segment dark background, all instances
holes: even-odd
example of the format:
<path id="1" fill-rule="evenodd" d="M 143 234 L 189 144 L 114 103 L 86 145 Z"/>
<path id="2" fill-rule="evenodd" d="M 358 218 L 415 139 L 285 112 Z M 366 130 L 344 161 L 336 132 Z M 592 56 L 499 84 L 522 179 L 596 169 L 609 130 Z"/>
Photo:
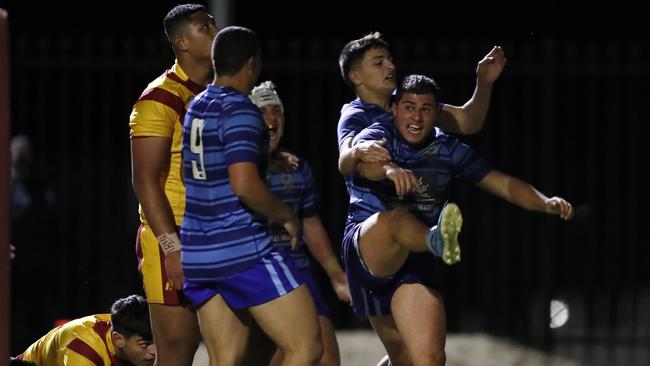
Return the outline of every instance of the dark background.
<path id="1" fill-rule="evenodd" d="M 516 5 L 419 2 L 344 2 L 302 3 L 236 1 L 230 22 L 256 30 L 264 46 L 262 80 L 271 79 L 277 84 L 286 109 L 287 126 L 283 144 L 311 162 L 321 196 L 321 214 L 337 252 L 348 202 L 343 182 L 336 169 L 336 126 L 341 105 L 354 97 L 338 75 L 337 55 L 347 41 L 378 29 L 391 44 L 400 75 L 415 72 L 432 75 L 441 86 L 446 103 L 461 105 L 472 95 L 476 62 L 495 44 L 503 45 L 509 62 L 494 89 L 491 107 L 482 133 L 462 138 L 501 170 L 528 181 L 544 193 L 568 198 L 578 210 L 575 220 L 565 223 L 554 217 L 527 212 L 463 184 L 453 190 L 466 218 L 462 234 L 463 262 L 445 271 L 445 288 L 450 332 L 488 332 L 581 360 L 587 364 L 647 364 L 650 340 L 649 235 L 645 208 L 648 202 L 647 106 L 650 101 L 650 31 L 643 10 L 635 3 L 606 4 L 537 2 Z M 20 352 L 56 320 L 105 311 L 115 298 L 142 291 L 134 253 L 135 232 L 138 226 L 137 205 L 130 184 L 128 118 L 132 105 L 147 84 L 173 63 L 173 55 L 163 36 L 162 19 L 175 2 L 162 1 L 148 6 L 119 3 L 86 5 L 73 8 L 54 4 L 8 3 L 11 46 L 12 135 L 25 134 L 32 138 L 39 178 L 56 195 L 55 205 L 37 211 L 13 231 L 18 256 L 13 262 L 12 352 Z M 572 317 L 565 327 L 548 329 L 548 302 L 555 297 L 568 301 Z M 367 327 L 328 292 L 336 327 Z"/>

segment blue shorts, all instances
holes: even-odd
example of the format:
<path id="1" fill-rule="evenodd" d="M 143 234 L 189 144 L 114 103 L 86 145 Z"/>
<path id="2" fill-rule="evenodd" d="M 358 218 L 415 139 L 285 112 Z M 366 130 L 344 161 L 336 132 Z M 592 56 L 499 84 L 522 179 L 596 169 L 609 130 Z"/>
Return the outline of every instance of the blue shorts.
<path id="1" fill-rule="evenodd" d="M 215 295 L 220 294 L 229 307 L 234 310 L 247 308 L 268 302 L 287 294 L 300 286 L 304 281 L 299 277 L 292 261 L 281 253 L 272 251 L 260 258 L 253 266 L 229 278 L 211 281 L 185 281 L 183 292 L 196 310 Z"/>
<path id="2" fill-rule="evenodd" d="M 369 271 L 359 254 L 359 243 L 358 239 L 361 226 L 361 223 L 355 224 L 347 224 L 342 244 L 343 258 L 353 302 L 353 310 L 356 315 L 365 317 L 370 316 L 391 315 L 391 300 L 394 293 L 401 284 L 408 283 L 420 283 L 432 289 L 439 289 L 440 285 L 439 281 L 442 262 L 430 253 L 410 253 L 406 261 L 399 271 L 389 278 L 383 278 L 375 276 Z"/>
<path id="3" fill-rule="evenodd" d="M 330 317 L 330 313 L 328 307 L 321 294 L 317 283 L 309 267 L 304 268 L 299 268 L 296 273 L 297 277 L 303 282 L 307 285 L 319 315 L 320 316 Z"/>

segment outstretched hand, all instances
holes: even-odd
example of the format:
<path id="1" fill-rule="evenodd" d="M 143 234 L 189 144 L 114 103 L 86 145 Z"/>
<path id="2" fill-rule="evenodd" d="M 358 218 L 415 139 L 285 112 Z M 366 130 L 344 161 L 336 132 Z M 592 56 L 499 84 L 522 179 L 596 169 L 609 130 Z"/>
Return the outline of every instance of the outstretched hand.
<path id="1" fill-rule="evenodd" d="M 501 46 L 494 46 L 492 50 L 479 61 L 476 72 L 479 83 L 491 84 L 498 79 L 504 68 L 507 62 L 507 59 Z"/>
<path id="2" fill-rule="evenodd" d="M 557 214 L 564 220 L 568 220 L 572 218 L 574 214 L 573 206 L 569 202 L 564 199 L 560 197 L 555 196 L 547 200 L 545 204 L 545 212 L 552 214 Z"/>

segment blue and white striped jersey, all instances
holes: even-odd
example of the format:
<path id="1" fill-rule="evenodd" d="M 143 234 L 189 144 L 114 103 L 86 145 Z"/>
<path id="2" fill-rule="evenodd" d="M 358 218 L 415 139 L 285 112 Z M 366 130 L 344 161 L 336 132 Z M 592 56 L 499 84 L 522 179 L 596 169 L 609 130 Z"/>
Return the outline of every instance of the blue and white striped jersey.
<path id="1" fill-rule="evenodd" d="M 297 169 L 289 172 L 275 172 L 269 171 L 267 174 L 267 184 L 274 195 L 290 206 L 296 215 L 300 219 L 312 217 L 317 214 L 317 197 L 313 185 L 313 179 L 312 172 L 308 164 L 304 159 L 300 159 L 299 165 Z M 269 231 L 272 237 L 274 247 L 278 250 L 290 250 L 290 236 L 281 224 L 274 222 L 270 222 L 269 227 Z M 289 252 L 291 257 L 298 268 L 306 268 L 310 265 L 305 245 L 304 239 L 302 237 L 299 242 L 299 247 L 294 251 Z"/>
<path id="2" fill-rule="evenodd" d="M 353 144 L 365 141 L 386 139 L 392 161 L 400 167 L 413 171 L 419 178 L 424 189 L 422 193 L 412 193 L 402 198 L 397 197 L 393 183 L 388 180 L 374 182 L 358 176 L 352 177 L 348 222 L 360 223 L 375 213 L 401 206 L 406 207 L 426 224 L 431 226 L 436 224 L 439 213 L 447 199 L 449 183 L 455 179 L 476 183 L 483 179 L 492 169 L 490 165 L 470 148 L 454 137 L 447 135 L 436 127 L 432 132 L 435 136 L 429 145 L 419 149 L 412 146 L 405 141 L 394 126 L 386 121 L 378 121 L 362 131 L 354 138 Z"/>
<path id="3" fill-rule="evenodd" d="M 182 150 L 184 179 L 186 190 L 186 207 L 181 227 L 182 261 L 185 278 L 192 281 L 208 281 L 231 276 L 249 267 L 259 258 L 271 250 L 271 238 L 268 233 L 266 219 L 246 206 L 232 191 L 228 173 L 228 166 L 242 162 L 256 163 L 260 168 L 260 176 L 264 179 L 268 156 L 268 132 L 258 109 L 247 96 L 232 88 L 210 85 L 192 101 L 184 121 Z"/>

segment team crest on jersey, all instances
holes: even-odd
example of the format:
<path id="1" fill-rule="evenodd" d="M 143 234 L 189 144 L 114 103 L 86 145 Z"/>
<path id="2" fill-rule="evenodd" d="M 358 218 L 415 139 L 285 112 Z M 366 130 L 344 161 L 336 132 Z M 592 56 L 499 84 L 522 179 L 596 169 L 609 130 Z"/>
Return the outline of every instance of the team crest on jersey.
<path id="1" fill-rule="evenodd" d="M 431 212 L 435 207 L 438 201 L 437 197 L 433 197 L 429 191 L 430 185 L 426 183 L 422 176 L 418 178 L 420 186 L 420 192 L 413 192 L 402 198 L 398 197 L 391 197 L 389 200 L 389 206 L 392 208 L 402 207 L 413 212 Z"/>
<path id="2" fill-rule="evenodd" d="M 293 187 L 293 178 L 291 174 L 286 173 L 282 173 L 280 176 L 280 179 L 282 184 L 285 189 L 289 189 Z"/>
<path id="3" fill-rule="evenodd" d="M 419 177 L 419 181 L 421 190 L 421 192 L 415 194 L 415 210 L 420 211 L 426 212 L 428 211 L 432 211 L 434 207 L 437 202 L 437 198 L 430 196 L 432 195 L 428 192 L 429 188 L 429 184 L 425 183 L 422 177 Z"/>

